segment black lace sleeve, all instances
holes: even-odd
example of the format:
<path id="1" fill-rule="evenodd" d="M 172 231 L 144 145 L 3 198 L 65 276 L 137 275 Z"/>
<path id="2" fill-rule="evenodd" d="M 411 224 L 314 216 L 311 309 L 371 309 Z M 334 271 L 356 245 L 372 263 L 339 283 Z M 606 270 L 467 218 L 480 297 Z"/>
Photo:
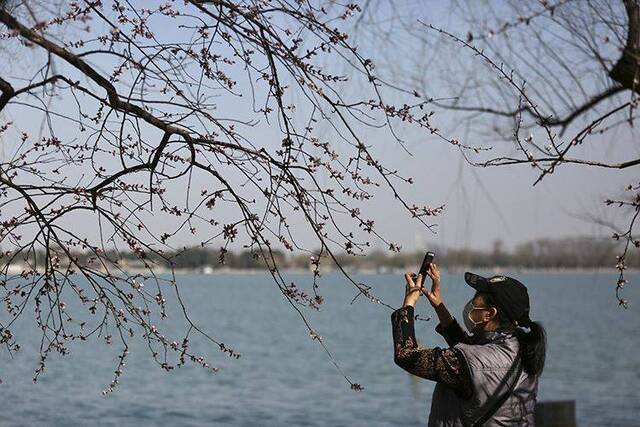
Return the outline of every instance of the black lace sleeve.
<path id="1" fill-rule="evenodd" d="M 435 347 L 431 348 L 420 347 L 415 337 L 414 328 L 414 308 L 410 306 L 405 306 L 393 312 L 391 316 L 394 346 L 394 362 L 409 373 L 426 379 L 442 383 L 452 388 L 460 396 L 467 399 L 471 394 L 471 385 L 470 378 L 462 357 L 456 349 Z"/>

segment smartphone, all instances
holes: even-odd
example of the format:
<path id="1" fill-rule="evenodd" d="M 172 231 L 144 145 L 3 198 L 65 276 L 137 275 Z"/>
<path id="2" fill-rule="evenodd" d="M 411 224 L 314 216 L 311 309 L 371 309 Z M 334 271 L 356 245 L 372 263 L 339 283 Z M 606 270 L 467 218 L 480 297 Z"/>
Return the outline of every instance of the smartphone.
<path id="1" fill-rule="evenodd" d="M 427 276 L 427 272 L 429 269 L 430 265 L 433 261 L 435 254 L 434 252 L 427 251 L 423 260 L 418 274 L 422 274 L 423 279 L 423 283 L 425 282 L 424 281 Z M 414 276 L 414 281 L 417 277 L 417 274 L 415 275 Z"/>

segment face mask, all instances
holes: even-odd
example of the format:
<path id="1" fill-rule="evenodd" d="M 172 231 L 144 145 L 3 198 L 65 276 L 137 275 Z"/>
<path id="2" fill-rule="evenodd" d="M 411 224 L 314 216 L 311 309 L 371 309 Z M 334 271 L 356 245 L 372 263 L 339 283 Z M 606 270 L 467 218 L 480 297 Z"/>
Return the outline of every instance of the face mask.
<path id="1" fill-rule="evenodd" d="M 476 322 L 470 317 L 471 312 L 476 309 L 488 309 L 488 307 L 474 306 L 471 299 L 465 306 L 463 310 L 463 314 L 462 315 L 465 326 L 470 333 L 473 333 L 477 326 L 485 322 L 484 321 Z"/>

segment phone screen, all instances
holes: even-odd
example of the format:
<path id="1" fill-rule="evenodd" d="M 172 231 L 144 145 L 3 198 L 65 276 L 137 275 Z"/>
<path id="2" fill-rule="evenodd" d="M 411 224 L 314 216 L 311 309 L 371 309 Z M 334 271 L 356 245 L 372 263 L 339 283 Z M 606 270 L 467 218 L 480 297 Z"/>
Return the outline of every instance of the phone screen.
<path id="1" fill-rule="evenodd" d="M 435 256 L 434 252 L 427 251 L 424 258 L 419 271 L 419 274 L 422 274 L 423 280 L 426 277 L 429 267 Z"/>

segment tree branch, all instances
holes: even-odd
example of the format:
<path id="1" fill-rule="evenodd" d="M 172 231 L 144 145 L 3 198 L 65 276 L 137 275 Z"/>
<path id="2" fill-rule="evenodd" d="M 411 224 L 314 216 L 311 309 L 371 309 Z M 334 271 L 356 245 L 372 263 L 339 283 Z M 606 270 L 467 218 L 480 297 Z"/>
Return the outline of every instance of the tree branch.
<path id="1" fill-rule="evenodd" d="M 624 87 L 640 94 L 640 83 L 639 79 L 640 65 L 640 5 L 637 0 L 623 0 L 628 19 L 628 29 L 626 45 L 620 58 L 613 68 L 610 70 L 609 75 L 612 79 L 618 82 Z"/>

